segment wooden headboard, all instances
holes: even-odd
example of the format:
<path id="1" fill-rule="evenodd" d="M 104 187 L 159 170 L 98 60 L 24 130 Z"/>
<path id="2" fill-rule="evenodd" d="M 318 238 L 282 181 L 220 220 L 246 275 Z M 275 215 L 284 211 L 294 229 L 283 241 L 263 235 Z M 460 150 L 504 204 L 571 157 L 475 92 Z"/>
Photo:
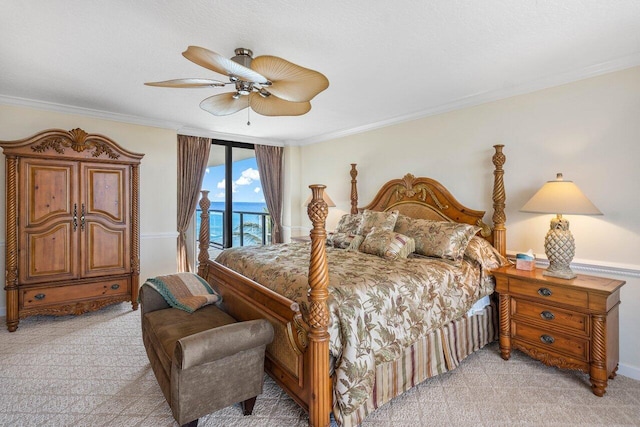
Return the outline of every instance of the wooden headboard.
<path id="1" fill-rule="evenodd" d="M 414 218 L 418 218 L 471 224 L 481 228 L 479 234 L 493 245 L 504 255 L 506 254 L 505 222 L 506 218 L 504 213 L 505 197 L 502 166 L 505 160 L 502 150 L 503 145 L 496 145 L 493 161 L 495 167 L 494 174 L 495 179 L 494 183 L 493 200 L 494 204 L 493 227 L 484 222 L 485 211 L 474 210 L 463 205 L 440 183 L 434 179 L 407 174 L 401 179 L 395 179 L 388 182 L 378 191 L 372 202 L 363 207 L 357 207 L 357 175 L 356 164 L 351 164 L 351 213 L 361 212 L 365 209 L 379 211 L 397 210 L 401 213 Z"/>

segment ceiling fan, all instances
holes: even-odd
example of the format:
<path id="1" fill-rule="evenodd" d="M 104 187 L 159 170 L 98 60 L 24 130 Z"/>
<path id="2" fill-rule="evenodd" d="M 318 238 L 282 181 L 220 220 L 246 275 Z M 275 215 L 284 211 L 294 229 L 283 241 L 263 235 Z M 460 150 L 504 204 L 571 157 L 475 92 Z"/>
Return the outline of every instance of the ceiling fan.
<path id="1" fill-rule="evenodd" d="M 260 56 L 253 59 L 251 50 L 243 48 L 235 49 L 235 57 L 228 59 L 215 52 L 196 46 L 190 46 L 182 54 L 187 59 L 201 66 L 228 77 L 230 82 L 199 78 L 188 78 L 146 83 L 144 85 L 179 88 L 209 88 L 230 85 L 235 86 L 235 91 L 222 93 L 208 97 L 199 104 L 202 109 L 216 116 L 222 116 L 232 114 L 249 107 L 259 114 L 267 116 L 296 116 L 306 114 L 311 108 L 310 100 L 329 86 L 329 81 L 324 75 L 316 71 L 299 66 L 281 58 L 273 56 Z"/>

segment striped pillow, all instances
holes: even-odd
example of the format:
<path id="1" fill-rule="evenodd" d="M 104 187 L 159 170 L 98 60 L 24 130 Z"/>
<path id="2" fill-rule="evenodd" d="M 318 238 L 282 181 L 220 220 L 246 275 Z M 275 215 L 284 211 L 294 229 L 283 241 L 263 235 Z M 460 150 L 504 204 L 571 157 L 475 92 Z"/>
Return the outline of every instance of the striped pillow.
<path id="1" fill-rule="evenodd" d="M 193 273 L 185 273 L 187 272 L 154 277 L 147 279 L 144 285 L 150 286 L 163 296 L 170 306 L 191 313 L 204 306 L 215 303 L 221 300 L 220 295 L 215 292 L 204 279 Z"/>
<path id="2" fill-rule="evenodd" d="M 386 259 L 393 260 L 401 258 L 405 258 L 415 250 L 415 240 L 402 234 L 387 230 L 379 229 L 374 226 L 368 234 L 367 234 L 359 248 L 361 252 L 380 256 Z"/>

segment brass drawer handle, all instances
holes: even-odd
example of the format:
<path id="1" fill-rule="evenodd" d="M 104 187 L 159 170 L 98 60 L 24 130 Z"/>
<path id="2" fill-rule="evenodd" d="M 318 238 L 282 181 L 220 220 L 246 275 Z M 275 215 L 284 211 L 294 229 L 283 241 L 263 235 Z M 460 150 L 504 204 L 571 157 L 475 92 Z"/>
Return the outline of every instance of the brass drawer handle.
<path id="1" fill-rule="evenodd" d="M 116 290 L 119 289 L 120 285 L 118 284 L 112 284 L 111 287 L 112 290 Z"/>
<path id="2" fill-rule="evenodd" d="M 540 316 L 545 320 L 553 320 L 555 319 L 555 315 L 551 312 L 546 310 L 540 313 Z"/>
<path id="3" fill-rule="evenodd" d="M 552 295 L 552 291 L 547 288 L 539 288 L 538 290 L 538 294 L 544 297 L 548 297 Z"/>
<path id="4" fill-rule="evenodd" d="M 46 295 L 42 293 L 41 293 L 34 295 L 34 298 L 38 300 L 42 300 L 44 299 Z"/>
<path id="5" fill-rule="evenodd" d="M 544 334 L 545 335 L 540 336 L 540 339 L 543 343 L 548 344 L 553 344 L 555 340 L 552 336 Z"/>

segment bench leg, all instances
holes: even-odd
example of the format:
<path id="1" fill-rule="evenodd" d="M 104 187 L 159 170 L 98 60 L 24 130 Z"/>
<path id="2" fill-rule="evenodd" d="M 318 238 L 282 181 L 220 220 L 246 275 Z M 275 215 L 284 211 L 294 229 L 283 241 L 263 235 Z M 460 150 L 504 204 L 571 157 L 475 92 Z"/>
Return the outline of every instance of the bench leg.
<path id="1" fill-rule="evenodd" d="M 254 397 L 244 401 L 241 403 L 244 416 L 245 415 L 251 415 L 256 401 L 256 397 Z"/>

